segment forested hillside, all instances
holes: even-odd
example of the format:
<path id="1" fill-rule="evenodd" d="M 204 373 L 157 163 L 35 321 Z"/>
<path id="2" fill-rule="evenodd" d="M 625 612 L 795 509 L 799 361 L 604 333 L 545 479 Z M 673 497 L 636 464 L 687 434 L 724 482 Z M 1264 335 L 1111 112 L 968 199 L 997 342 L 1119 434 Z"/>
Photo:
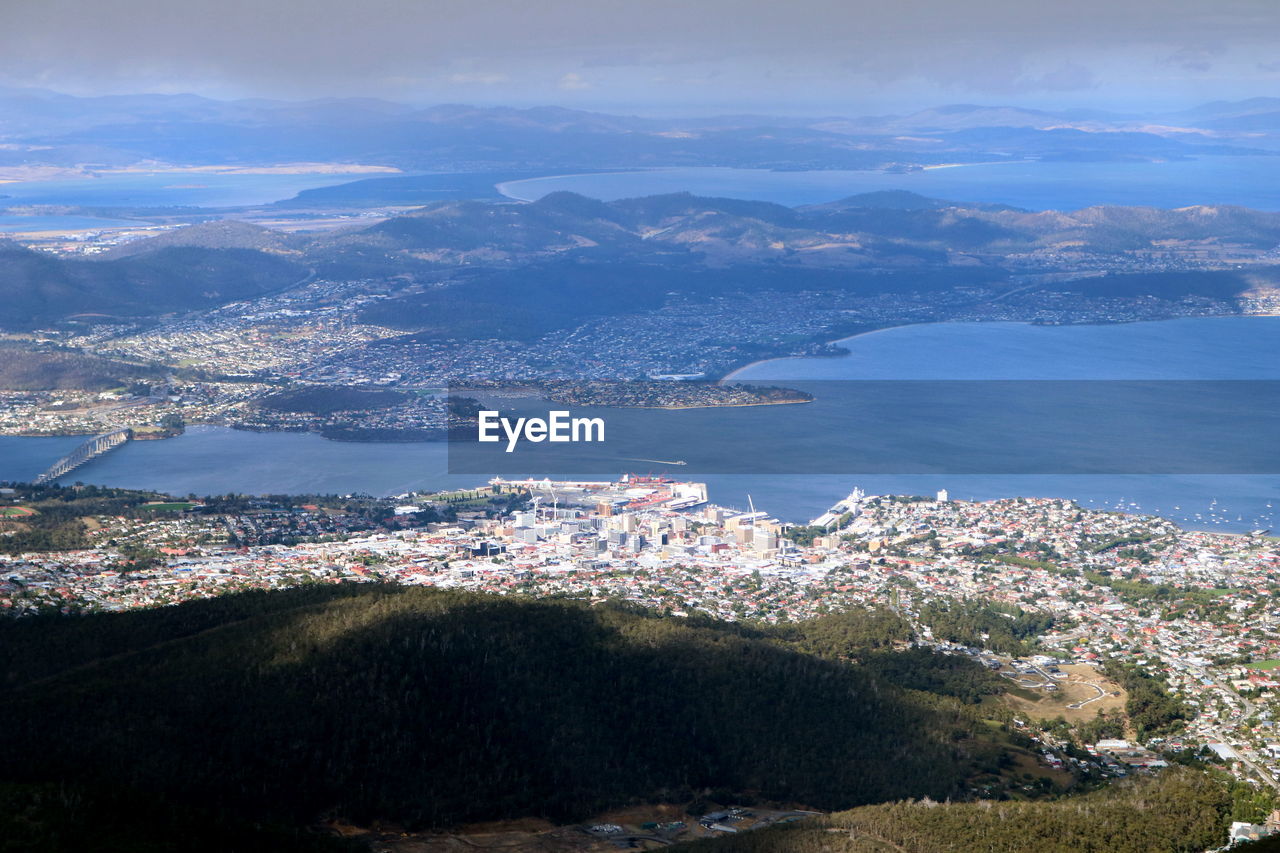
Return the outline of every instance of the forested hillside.
<path id="1" fill-rule="evenodd" d="M 0 240 L 0 328 L 28 328 L 83 314 L 105 317 L 154 316 L 168 312 L 212 307 L 284 287 L 303 278 L 307 270 L 278 256 L 250 249 L 168 246 L 131 257 L 103 261 L 63 260 Z"/>
<path id="2" fill-rule="evenodd" d="M 329 816 L 430 827 L 513 815 L 579 820 L 605 807 L 640 800 L 686 801 L 706 791 L 798 802 L 825 809 L 917 796 L 962 796 L 976 773 L 999 773 L 1001 743 L 952 696 L 950 670 L 973 664 L 919 660 L 907 668 L 931 674 L 916 684 L 939 692 L 904 691 L 882 676 L 883 663 L 849 664 L 849 653 L 878 660 L 900 628 L 891 617 L 866 629 L 841 629 L 832 617 L 815 629 L 793 628 L 790 637 L 726 623 L 666 618 L 609 606 L 502 598 L 411 588 L 315 587 L 229 597 L 154 611 L 0 623 L 0 709 L 11 731 L 40 734 L 16 739 L 0 758 L 0 780 L 116 787 L 153 797 L 302 823 Z M 967 690 L 980 673 L 966 672 L 955 683 Z"/>
<path id="3" fill-rule="evenodd" d="M 343 839 L 309 828 L 250 820 L 231 812 L 210 810 L 197 803 L 162 802 L 109 786 L 50 784 L 0 784 L 0 853 L 368 853 L 368 845 Z"/>
<path id="4" fill-rule="evenodd" d="M 156 368 L 130 364 L 74 352 L 48 352 L 24 350 L 12 345 L 0 345 L 0 388 L 21 391 L 68 389 L 104 390 L 126 386 L 137 380 L 153 380 L 163 378 L 164 373 Z"/>

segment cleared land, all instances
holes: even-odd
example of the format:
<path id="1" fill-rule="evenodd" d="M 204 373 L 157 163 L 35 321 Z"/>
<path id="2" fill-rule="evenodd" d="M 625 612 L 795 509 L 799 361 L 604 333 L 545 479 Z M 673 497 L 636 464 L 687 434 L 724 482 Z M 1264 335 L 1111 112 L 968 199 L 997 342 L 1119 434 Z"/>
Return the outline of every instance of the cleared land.
<path id="1" fill-rule="evenodd" d="M 1116 683 L 1106 678 L 1094 667 L 1078 664 L 1061 666 L 1061 672 L 1067 675 L 1067 679 L 1052 681 L 1059 688 L 1055 691 L 1024 689 L 1008 694 L 1005 700 L 1015 711 L 1037 718 L 1052 719 L 1060 716 L 1073 723 L 1086 721 L 1094 718 L 1100 710 L 1107 713 L 1122 709 L 1127 698 L 1124 690 Z M 1025 697 L 1029 691 L 1039 697 L 1035 702 Z"/>
<path id="2" fill-rule="evenodd" d="M 149 503 L 141 505 L 140 509 L 152 511 L 185 511 L 193 508 L 197 505 L 190 502 L 183 501 L 179 502 L 167 502 Z"/>
<path id="3" fill-rule="evenodd" d="M 669 845 L 722 834 L 699 825 L 698 817 L 687 814 L 685 806 L 668 803 L 636 806 L 607 812 L 580 824 L 558 826 L 544 820 L 533 818 L 466 825 L 447 833 L 405 833 L 386 826 L 373 831 L 346 825 L 330 824 L 328 828 L 344 836 L 376 839 L 376 847 L 391 853 L 474 853 L 478 851 L 501 851 L 505 853 L 608 853 L 622 849 L 659 849 Z M 742 832 L 759 824 L 783 823 L 805 818 L 800 812 L 769 808 L 750 807 L 743 815 L 724 821 Z M 604 831 L 604 827 L 617 828 L 615 832 Z"/>

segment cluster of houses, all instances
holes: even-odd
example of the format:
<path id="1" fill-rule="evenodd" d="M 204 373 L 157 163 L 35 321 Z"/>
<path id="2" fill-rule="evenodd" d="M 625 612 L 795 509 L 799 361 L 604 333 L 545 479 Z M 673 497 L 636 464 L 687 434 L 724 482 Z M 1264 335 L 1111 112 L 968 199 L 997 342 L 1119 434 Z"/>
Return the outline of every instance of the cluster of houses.
<path id="1" fill-rule="evenodd" d="M 1067 501 L 1022 499 L 988 502 L 860 496 L 829 519 L 826 531 L 801 539 L 768 512 L 709 504 L 704 485 L 630 477 L 618 483 L 494 483 L 489 490 L 530 492 L 534 499 L 512 514 L 460 513 L 458 523 L 432 524 L 414 521 L 433 495 L 402 496 L 402 530 L 355 530 L 265 510 L 228 521 L 199 515 L 160 519 L 100 519 L 97 546 L 85 551 L 31 553 L 0 559 L 0 611 L 20 613 L 43 609 L 113 609 L 154 606 L 241 589 L 316 583 L 378 581 L 499 593 L 620 600 L 672 613 L 779 622 L 869 605 L 893 606 L 929 638 L 921 613 L 933 601 L 988 601 L 1056 614 L 1053 627 L 1038 638 L 1043 658 L 1024 662 L 1045 674 L 1039 687 L 1053 690 L 1055 663 L 1124 657 L 1163 679 L 1195 712 L 1178 744 L 1222 744 L 1231 752 L 1222 758 L 1241 775 L 1272 785 L 1280 778 L 1280 736 L 1274 717 L 1277 681 L 1270 670 L 1245 664 L 1280 658 L 1279 554 L 1274 540 L 1262 537 L 1186 531 L 1160 518 L 1083 509 Z M 1159 758 L 1136 745 L 1098 751 L 1121 767 L 1158 767 Z M 120 544 L 153 545 L 164 558 L 142 570 L 131 570 Z M 311 540 L 294 544 L 244 545 L 268 540 L 273 531 Z"/>

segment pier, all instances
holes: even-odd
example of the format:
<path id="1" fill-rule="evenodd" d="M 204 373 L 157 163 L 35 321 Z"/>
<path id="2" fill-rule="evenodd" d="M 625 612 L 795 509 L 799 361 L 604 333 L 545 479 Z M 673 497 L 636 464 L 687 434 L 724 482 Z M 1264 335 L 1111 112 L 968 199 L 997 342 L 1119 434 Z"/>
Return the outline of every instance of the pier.
<path id="1" fill-rule="evenodd" d="M 33 484 L 39 485 L 53 482 L 89 461 L 102 455 L 129 441 L 132 436 L 132 428 L 121 428 L 87 440 L 70 453 L 58 460 L 47 470 L 33 480 Z"/>

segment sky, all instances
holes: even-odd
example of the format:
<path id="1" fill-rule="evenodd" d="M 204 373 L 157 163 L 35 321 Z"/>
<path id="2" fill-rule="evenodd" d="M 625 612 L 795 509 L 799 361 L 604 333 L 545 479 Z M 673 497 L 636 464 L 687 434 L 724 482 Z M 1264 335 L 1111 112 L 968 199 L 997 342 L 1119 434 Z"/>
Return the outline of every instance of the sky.
<path id="1" fill-rule="evenodd" d="M 226 0 L 0 0 L 0 85 L 43 87 L 80 95 L 186 91 L 218 98 L 369 96 L 416 103 L 548 104 L 639 112 L 753 111 L 845 114 L 897 111 L 947 103 L 993 103 L 1138 111 L 1178 109 L 1211 100 L 1280 95 L 1280 4 L 1273 0 L 735 0 Z"/>

